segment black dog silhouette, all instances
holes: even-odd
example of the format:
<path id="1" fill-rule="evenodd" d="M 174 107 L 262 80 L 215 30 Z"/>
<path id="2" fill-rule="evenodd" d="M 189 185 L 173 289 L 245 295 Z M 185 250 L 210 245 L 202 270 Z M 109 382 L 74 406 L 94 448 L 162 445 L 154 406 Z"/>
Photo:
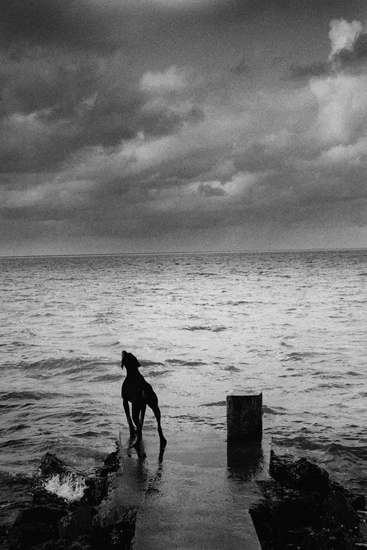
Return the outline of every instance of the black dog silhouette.
<path id="1" fill-rule="evenodd" d="M 165 447 L 167 442 L 163 434 L 161 426 L 161 415 L 158 403 L 158 399 L 152 387 L 144 378 L 139 371 L 140 363 L 134 355 L 122 350 L 121 368 L 126 368 L 126 376 L 122 385 L 121 394 L 124 408 L 129 426 L 131 436 L 138 435 L 134 445 L 139 444 L 142 438 L 142 431 L 147 404 L 153 411 L 157 421 L 161 447 Z M 132 405 L 132 419 L 130 414 L 129 401 Z"/>

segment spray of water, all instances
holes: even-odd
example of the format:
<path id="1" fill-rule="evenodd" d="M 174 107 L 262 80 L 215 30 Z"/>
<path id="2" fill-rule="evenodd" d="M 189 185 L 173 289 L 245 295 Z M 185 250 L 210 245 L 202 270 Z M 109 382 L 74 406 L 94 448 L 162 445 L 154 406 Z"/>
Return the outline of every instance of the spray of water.
<path id="1" fill-rule="evenodd" d="M 70 502 L 79 500 L 83 497 L 86 486 L 84 478 L 76 478 L 75 476 L 69 475 L 60 477 L 60 475 L 54 475 L 49 479 L 45 482 L 44 487 L 48 492 L 55 494 L 60 497 Z"/>

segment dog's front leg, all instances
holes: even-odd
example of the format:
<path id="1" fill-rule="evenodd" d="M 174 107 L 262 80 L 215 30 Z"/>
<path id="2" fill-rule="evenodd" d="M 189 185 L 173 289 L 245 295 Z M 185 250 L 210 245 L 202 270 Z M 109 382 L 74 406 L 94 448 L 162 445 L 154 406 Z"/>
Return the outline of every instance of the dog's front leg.
<path id="1" fill-rule="evenodd" d="M 129 403 L 127 399 L 124 399 L 123 401 L 123 405 L 128 423 L 130 432 L 130 436 L 133 437 L 135 434 L 136 433 L 133 422 L 132 421 L 130 413 Z"/>

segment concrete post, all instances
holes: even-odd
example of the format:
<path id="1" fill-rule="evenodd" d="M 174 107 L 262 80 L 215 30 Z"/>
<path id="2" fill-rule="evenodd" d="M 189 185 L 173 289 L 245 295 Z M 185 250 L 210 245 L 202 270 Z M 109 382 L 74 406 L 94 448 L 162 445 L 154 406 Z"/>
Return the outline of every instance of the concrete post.
<path id="1" fill-rule="evenodd" d="M 243 394 L 227 395 L 227 431 L 228 441 L 235 441 L 258 440 L 262 440 L 262 393 L 250 395 Z"/>

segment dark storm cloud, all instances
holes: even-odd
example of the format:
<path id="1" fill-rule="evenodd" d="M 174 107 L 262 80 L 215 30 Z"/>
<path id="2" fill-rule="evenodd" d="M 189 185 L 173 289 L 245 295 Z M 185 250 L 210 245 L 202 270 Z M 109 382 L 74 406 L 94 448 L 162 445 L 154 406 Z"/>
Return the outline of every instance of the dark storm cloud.
<path id="1" fill-rule="evenodd" d="M 145 40 L 150 41 L 165 40 L 167 36 L 181 35 L 184 26 L 220 25 L 235 21 L 239 17 L 244 17 L 251 11 L 260 9 L 264 2 L 257 0 L 225 0 L 200 0 L 186 3 L 140 0 L 133 2 L 129 0 L 77 0 L 2 0 L 0 7 L 0 43 L 11 49 L 12 55 L 16 58 L 24 47 L 37 45 L 42 46 L 50 44 L 74 49 L 87 50 L 107 54 L 121 47 L 128 49 L 140 42 L 142 32 L 146 33 Z"/>
<path id="2" fill-rule="evenodd" d="M 289 70 L 290 74 L 290 79 L 295 80 L 309 79 L 313 77 L 318 77 L 325 76 L 331 73 L 331 69 L 330 64 L 325 62 L 320 62 L 307 65 L 300 65 L 302 66 L 292 65 Z"/>
<path id="3" fill-rule="evenodd" d="M 106 54 L 120 47 L 128 48 L 140 41 L 142 32 L 146 33 L 146 39 L 150 40 L 154 39 L 164 40 L 167 35 L 172 37 L 183 32 L 186 26 L 195 26 L 203 28 L 207 26 L 219 28 L 245 19 L 254 14 L 267 9 L 290 12 L 305 11 L 313 11 L 315 15 L 332 12 L 334 17 L 341 15 L 345 5 L 345 0 L 310 0 L 306 3 L 302 0 L 203 0 L 183 2 L 151 0 L 138 0 L 134 2 L 127 0 L 2 0 L 0 7 L 0 43 L 6 46 L 14 46 L 13 55 L 17 56 L 18 48 L 29 45 L 45 45 L 50 44 L 62 46 L 72 49 L 86 49 Z M 351 0 L 350 6 L 361 7 L 361 0 Z"/>
<path id="4" fill-rule="evenodd" d="M 93 8 L 92 4 L 85 0 L 74 1 L 70 0 L 2 0 L 0 7 L 0 40 L 3 45 L 12 48 L 13 55 L 17 54 L 17 47 L 53 44 L 57 44 L 73 48 L 79 48 L 95 50 L 110 51 L 123 41 L 121 35 L 116 35 L 113 15 L 107 10 L 97 10 Z"/>
<path id="5" fill-rule="evenodd" d="M 72 63 L 68 60 L 55 57 L 52 61 L 41 55 L 35 55 L 32 60 L 25 59 L 22 63 L 10 64 L 0 69 L 2 94 L 1 108 L 4 115 L 10 115 L 14 113 L 25 115 L 38 111 L 46 111 L 49 118 L 60 119 L 75 115 L 75 109 L 78 104 L 97 90 L 98 74 L 98 65 L 90 60 L 82 60 Z"/>
<path id="6" fill-rule="evenodd" d="M 366 80 L 363 65 L 366 54 L 365 35 L 360 34 L 348 50 L 335 39 L 332 56 L 328 59 L 328 23 L 342 12 L 346 2 L 194 0 L 63 0 L 6 0 L 0 4 L 0 57 L 0 161 L 3 176 L 0 187 L 0 208 L 5 234 L 25 238 L 30 235 L 84 236 L 106 239 L 165 237 L 176 232 L 224 231 L 235 226 L 257 229 L 267 224 L 330 223 L 336 211 L 341 222 L 361 223 L 362 215 L 353 218 L 351 204 L 364 203 L 366 194 L 365 175 L 366 156 L 365 115 L 367 108 Z M 319 16 L 324 17 L 312 55 L 308 51 Z M 350 31 L 349 22 L 338 30 L 341 35 Z M 281 77 L 289 66 L 291 83 Z M 353 72 L 344 70 L 353 66 L 360 68 Z M 298 27 L 304 33 L 298 42 Z"/>
<path id="7" fill-rule="evenodd" d="M 233 73 L 241 76 L 244 75 L 250 75 L 251 71 L 251 68 L 247 61 L 246 57 L 244 55 L 243 58 L 236 64 L 234 66 L 231 70 Z"/>
<path id="8" fill-rule="evenodd" d="M 93 145 L 114 146 L 123 139 L 129 139 L 135 134 L 136 128 L 134 118 L 141 102 L 126 91 L 112 92 L 105 88 L 98 63 L 86 58 L 71 62 L 62 58 L 55 57 L 52 62 L 43 56 L 39 55 L 30 61 L 24 60 L 21 65 L 13 63 L 3 70 L 3 82 L 0 106 L 1 146 L 1 168 L 2 172 L 36 171 L 54 166 L 65 159 L 72 153 L 84 147 Z"/>
<path id="9" fill-rule="evenodd" d="M 53 167 L 84 148 L 96 146 L 107 148 L 115 147 L 123 141 L 132 139 L 140 132 L 154 136 L 168 135 L 174 132 L 185 122 L 192 124 L 203 119 L 202 109 L 194 101 L 182 111 L 176 109 L 181 100 L 172 93 L 158 103 L 150 94 L 137 89 L 129 81 L 125 82 L 124 75 L 108 74 L 97 62 L 86 56 L 71 62 L 63 57 L 53 57 L 53 63 L 39 53 L 38 58 L 23 61 L 21 65 L 12 63 L 3 72 L 3 81 L 0 108 L 0 126 L 2 130 L 0 140 L 1 172 L 35 172 Z M 113 68 L 108 71 L 113 74 Z"/>

